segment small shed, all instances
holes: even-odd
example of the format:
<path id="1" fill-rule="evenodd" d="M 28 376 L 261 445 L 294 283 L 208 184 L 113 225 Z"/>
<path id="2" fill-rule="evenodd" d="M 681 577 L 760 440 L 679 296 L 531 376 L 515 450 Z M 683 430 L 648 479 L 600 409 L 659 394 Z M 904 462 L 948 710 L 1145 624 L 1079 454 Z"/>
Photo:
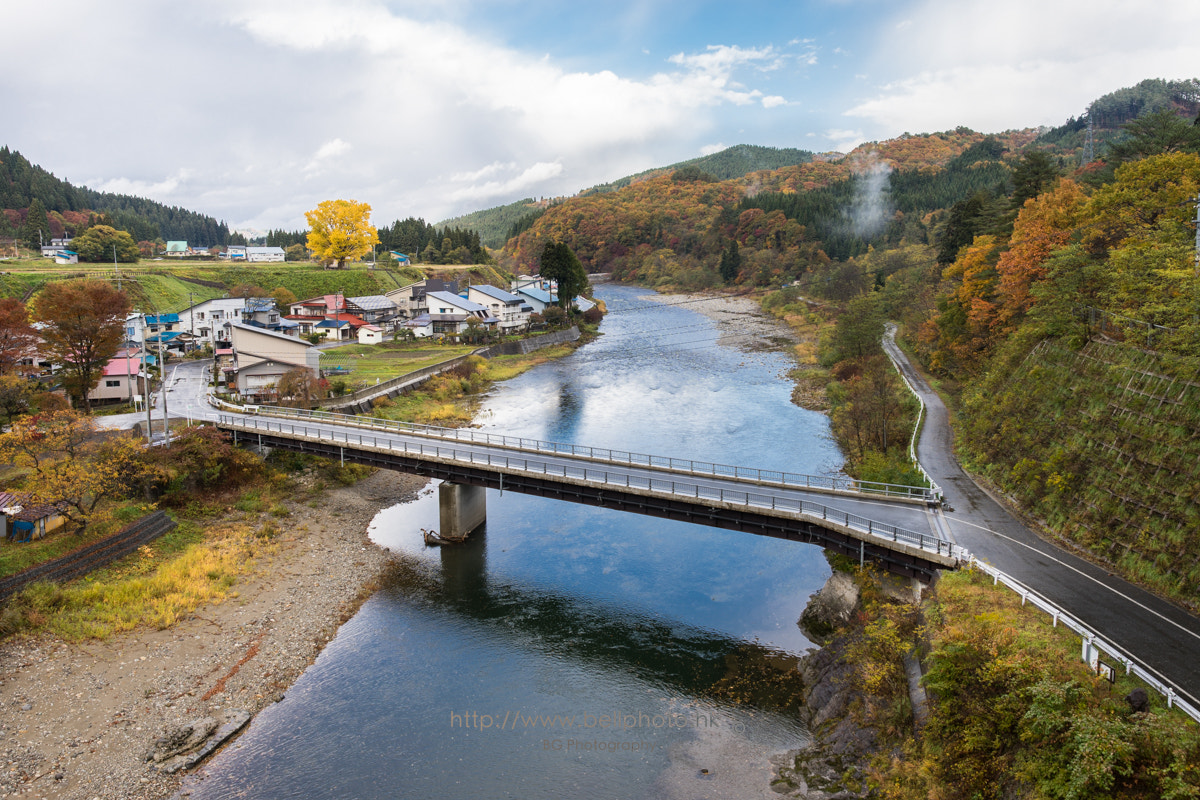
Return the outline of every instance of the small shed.
<path id="1" fill-rule="evenodd" d="M 358 340 L 360 344 L 380 344 L 383 342 L 384 332 L 382 328 L 371 324 L 360 326 L 357 332 Z"/>
<path id="2" fill-rule="evenodd" d="M 28 496 L 5 492 L 0 494 L 0 510 L 4 518 L 4 533 L 6 538 L 15 542 L 27 542 L 41 538 L 66 524 L 67 519 L 54 504 L 36 504 L 31 502 Z"/>

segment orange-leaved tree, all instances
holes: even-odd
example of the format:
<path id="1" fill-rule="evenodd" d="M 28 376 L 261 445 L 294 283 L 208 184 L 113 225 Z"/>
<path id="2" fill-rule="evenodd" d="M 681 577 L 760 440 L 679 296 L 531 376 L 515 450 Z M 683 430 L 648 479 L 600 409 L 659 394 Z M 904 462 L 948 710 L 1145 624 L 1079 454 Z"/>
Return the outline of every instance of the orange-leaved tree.
<path id="1" fill-rule="evenodd" d="M 89 393 L 98 383 L 105 365 L 116 353 L 124 337 L 124 323 L 130 307 L 127 296 L 104 281 L 92 279 L 80 279 L 71 281 L 49 283 L 34 297 L 32 306 L 33 318 L 44 324 L 41 333 L 47 354 L 60 366 L 65 390 L 90 413 Z"/>
<path id="2" fill-rule="evenodd" d="M 0 299 L 0 375 L 8 375 L 17 371 L 17 367 L 22 360 L 32 355 L 37 345 L 37 334 L 29 323 L 27 309 L 21 301 L 14 298 Z"/>
<path id="3" fill-rule="evenodd" d="M 1080 223 L 1087 199 L 1079 185 L 1071 180 L 1063 180 L 1058 187 L 1033 199 L 1027 200 L 1018 215 L 1010 241 L 1010 248 L 1000 256 L 996 266 L 999 277 L 998 295 L 1000 302 L 998 316 L 1004 330 L 1011 330 L 1036 301 L 1030 289 L 1047 277 L 1046 261 L 1051 253 L 1068 244 Z"/>

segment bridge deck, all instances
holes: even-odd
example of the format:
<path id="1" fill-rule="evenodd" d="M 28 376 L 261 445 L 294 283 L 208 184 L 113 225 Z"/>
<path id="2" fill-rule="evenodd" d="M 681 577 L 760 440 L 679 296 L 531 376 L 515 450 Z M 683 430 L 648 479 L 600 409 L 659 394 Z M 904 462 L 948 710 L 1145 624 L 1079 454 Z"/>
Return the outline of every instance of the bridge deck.
<path id="1" fill-rule="evenodd" d="M 317 419 L 292 420 L 222 414 L 218 426 L 269 446 L 284 446 L 447 479 L 572 500 L 786 538 L 813 540 L 815 534 L 842 545 L 837 549 L 887 555 L 923 574 L 956 564 L 962 554 L 957 546 L 926 530 L 930 528 L 924 504 L 914 504 L 910 498 L 869 497 L 862 495 L 830 497 L 830 489 L 789 486 L 778 482 L 755 483 L 745 475 L 722 476 L 679 470 L 677 459 L 650 458 L 657 463 L 630 465 L 596 458 L 591 447 L 588 454 L 531 452 L 527 448 L 439 438 L 372 427 L 350 427 Z"/>

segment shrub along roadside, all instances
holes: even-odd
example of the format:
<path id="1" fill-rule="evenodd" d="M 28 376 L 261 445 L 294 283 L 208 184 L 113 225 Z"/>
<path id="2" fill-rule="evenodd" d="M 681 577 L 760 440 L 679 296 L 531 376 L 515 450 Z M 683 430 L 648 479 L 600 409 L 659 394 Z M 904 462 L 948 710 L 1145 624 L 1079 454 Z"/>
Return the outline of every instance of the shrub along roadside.
<path id="1" fill-rule="evenodd" d="M 923 623 L 913 617 L 914 608 L 889 603 L 877 592 L 865 592 L 855 643 L 847 649 L 862 696 L 876 698 L 857 709 L 861 719 L 878 730 L 887 745 L 873 763 L 870 776 L 881 797 L 903 800 L 919 798 L 1191 798 L 1200 797 L 1200 729 L 1183 715 L 1169 710 L 1152 692 L 1148 711 L 1136 713 L 1124 698 L 1140 686 L 1137 680 L 1120 675 L 1114 686 L 1096 677 L 1079 659 L 1079 641 L 1066 630 L 1053 627 L 1032 608 L 1022 607 L 1017 596 L 996 590 L 984 576 L 966 571 L 944 575 L 922 605 Z M 930 696 L 929 716 L 919 738 L 913 735 L 899 659 L 914 647 L 923 652 L 924 685 Z"/>

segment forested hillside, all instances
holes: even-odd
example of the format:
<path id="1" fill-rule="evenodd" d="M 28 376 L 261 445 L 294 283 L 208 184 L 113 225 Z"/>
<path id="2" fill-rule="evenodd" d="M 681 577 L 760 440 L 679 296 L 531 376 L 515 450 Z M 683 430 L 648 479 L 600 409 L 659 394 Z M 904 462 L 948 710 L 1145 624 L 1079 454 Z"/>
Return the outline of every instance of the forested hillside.
<path id="1" fill-rule="evenodd" d="M 20 236 L 31 209 L 46 214 L 49 229 L 42 233 L 45 239 L 74 236 L 97 222 L 127 231 L 135 241 L 182 240 L 210 246 L 245 242 L 232 232 L 225 223 L 199 213 L 132 196 L 99 192 L 62 181 L 43 168 L 32 164 L 18 152 L 3 145 L 0 149 L 0 236 Z"/>
<path id="2" fill-rule="evenodd" d="M 500 248 L 513 233 L 513 228 L 523 219 L 532 215 L 536 218 L 549 204 L 549 201 L 538 201 L 529 197 L 506 205 L 475 212 L 445 220 L 437 224 L 446 228 L 457 228 L 477 232 L 480 241 L 485 247 Z"/>
<path id="3" fill-rule="evenodd" d="M 848 459 L 857 470 L 895 471 L 898 454 L 888 426 L 899 410 L 881 357 L 871 347 L 886 318 L 901 322 L 903 340 L 960 405 L 958 441 L 965 461 L 1047 526 L 1123 573 L 1191 605 L 1200 602 L 1199 466 L 1200 416 L 1200 281 L 1196 277 L 1196 225 L 1200 178 L 1200 81 L 1150 80 L 1096 99 L 1085 113 L 1056 128 L 987 135 L 962 128 L 863 145 L 843 159 L 829 157 L 725 180 L 691 167 L 651 175 L 611 191 L 570 199 L 549 208 L 507 243 L 500 261 L 516 271 L 535 271 L 545 242 L 566 241 L 589 270 L 664 288 L 768 288 L 767 308 L 806 325 L 835 308 L 838 319 L 823 358 L 833 380 L 829 393 L 835 430 L 849 442 Z"/>

